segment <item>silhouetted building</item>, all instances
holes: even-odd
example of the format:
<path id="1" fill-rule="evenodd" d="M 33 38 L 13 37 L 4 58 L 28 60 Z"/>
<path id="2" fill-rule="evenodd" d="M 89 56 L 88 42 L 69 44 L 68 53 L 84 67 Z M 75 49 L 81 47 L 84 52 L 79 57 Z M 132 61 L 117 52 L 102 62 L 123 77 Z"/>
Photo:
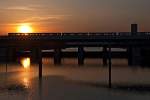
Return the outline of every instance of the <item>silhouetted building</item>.
<path id="1" fill-rule="evenodd" d="M 131 24 L 131 34 L 133 35 L 137 35 L 138 31 L 138 25 L 136 24 Z"/>

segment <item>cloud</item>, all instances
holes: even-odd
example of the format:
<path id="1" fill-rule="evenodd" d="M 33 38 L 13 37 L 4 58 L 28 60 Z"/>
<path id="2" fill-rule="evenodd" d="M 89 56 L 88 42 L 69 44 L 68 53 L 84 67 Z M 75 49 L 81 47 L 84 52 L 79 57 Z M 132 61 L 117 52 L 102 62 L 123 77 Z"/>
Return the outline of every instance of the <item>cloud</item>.
<path id="1" fill-rule="evenodd" d="M 22 10 L 31 11 L 35 10 L 35 9 L 31 7 L 19 6 L 16 6 L 12 7 L 3 8 L 6 10 Z"/>
<path id="2" fill-rule="evenodd" d="M 0 23 L 0 26 L 16 26 L 21 24 L 22 23 L 29 23 L 37 25 L 45 25 L 53 23 L 53 24 L 56 23 L 60 23 L 66 19 L 69 19 L 67 18 L 72 16 L 70 15 L 51 15 L 47 16 L 37 16 L 26 18 L 22 20 L 20 19 L 21 20 L 11 21 L 5 21 L 2 23 Z"/>
<path id="3" fill-rule="evenodd" d="M 40 5 L 34 4 L 30 4 L 28 5 L 22 5 L 8 6 L 1 6 L 0 8 L 1 10 L 12 11 L 12 10 L 16 11 L 20 10 L 25 11 L 33 11 L 37 10 L 45 8 L 44 7 Z"/>
<path id="4" fill-rule="evenodd" d="M 39 22 L 39 24 L 44 23 L 56 23 L 64 20 L 71 16 L 72 15 L 51 15 L 47 16 L 36 16 L 28 18 L 22 21 L 25 22 L 34 23 L 38 24 Z"/>

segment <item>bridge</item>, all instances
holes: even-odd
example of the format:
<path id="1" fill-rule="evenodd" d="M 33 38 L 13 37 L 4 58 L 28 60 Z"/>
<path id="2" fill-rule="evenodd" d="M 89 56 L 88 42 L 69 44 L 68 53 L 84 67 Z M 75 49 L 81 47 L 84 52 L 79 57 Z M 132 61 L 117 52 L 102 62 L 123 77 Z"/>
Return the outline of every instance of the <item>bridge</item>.
<path id="1" fill-rule="evenodd" d="M 109 64 L 109 65 L 111 69 L 111 48 L 122 48 L 126 49 L 128 56 L 128 61 L 129 65 L 140 65 L 147 62 L 149 63 L 148 59 L 150 58 L 150 32 L 138 32 L 138 29 L 137 24 L 132 24 L 131 27 L 131 32 L 91 32 L 81 33 L 83 32 L 75 33 L 8 33 L 8 35 L 4 36 L 0 36 L 0 48 L 5 48 L 7 57 L 6 61 L 10 61 L 11 59 L 15 59 L 11 56 L 13 55 L 15 50 L 30 50 L 31 52 L 31 56 L 32 60 L 34 60 L 38 61 L 39 65 L 39 77 L 42 77 L 42 50 L 54 50 L 54 64 L 61 64 L 61 50 L 67 48 L 78 48 L 78 64 L 83 66 L 84 62 L 85 54 L 84 47 L 102 47 L 103 49 L 102 55 L 103 59 L 103 64 L 105 65 Z"/>

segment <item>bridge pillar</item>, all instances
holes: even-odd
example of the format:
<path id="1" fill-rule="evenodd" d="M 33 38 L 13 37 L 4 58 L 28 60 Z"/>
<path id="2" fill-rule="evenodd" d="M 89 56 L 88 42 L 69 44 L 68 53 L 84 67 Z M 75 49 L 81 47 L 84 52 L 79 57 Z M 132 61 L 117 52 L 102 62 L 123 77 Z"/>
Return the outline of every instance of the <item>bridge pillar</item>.
<path id="1" fill-rule="evenodd" d="M 111 75 L 112 71 L 112 67 L 111 69 L 112 65 L 112 60 L 111 51 L 111 47 L 109 46 L 108 50 L 109 48 L 108 52 L 108 56 L 109 68 L 109 88 L 113 87 L 112 86 L 112 76 Z"/>
<path id="2" fill-rule="evenodd" d="M 16 59 L 16 52 L 14 48 L 9 47 L 8 50 L 8 62 L 14 62 Z"/>
<path id="3" fill-rule="evenodd" d="M 107 56 L 108 52 L 107 51 L 107 47 L 104 46 L 103 49 L 102 57 L 103 61 L 103 66 L 107 66 Z"/>
<path id="4" fill-rule="evenodd" d="M 141 65 L 144 66 L 150 66 L 150 47 L 145 47 L 147 48 L 142 48 L 141 51 L 141 57 L 142 55 L 141 60 Z"/>
<path id="5" fill-rule="evenodd" d="M 130 46 L 127 50 L 128 58 L 128 66 L 132 66 L 132 48 Z"/>
<path id="6" fill-rule="evenodd" d="M 141 65 L 141 49 L 138 47 L 129 47 L 127 51 L 128 53 L 128 65 L 130 66 L 134 66 Z M 131 24 L 131 35 L 134 36 L 138 35 L 138 25 L 136 24 Z"/>
<path id="7" fill-rule="evenodd" d="M 61 63 L 61 50 L 62 49 L 58 48 L 54 50 L 54 64 L 56 65 L 60 65 Z"/>
<path id="8" fill-rule="evenodd" d="M 38 49 L 38 58 L 39 70 L 39 79 L 43 78 L 42 77 L 42 51 L 39 47 Z"/>
<path id="9" fill-rule="evenodd" d="M 84 65 L 84 48 L 82 47 L 78 47 L 78 65 Z"/>
<path id="10" fill-rule="evenodd" d="M 31 50 L 31 62 L 39 62 L 37 60 L 38 56 L 38 52 L 39 53 L 37 49 L 33 48 Z M 42 52 L 42 51 L 41 50 L 41 52 Z"/>
<path id="11" fill-rule="evenodd" d="M 128 65 L 130 66 L 134 66 L 141 65 L 141 59 L 142 61 L 141 56 L 141 49 L 137 47 L 131 47 L 129 48 L 128 49 Z"/>

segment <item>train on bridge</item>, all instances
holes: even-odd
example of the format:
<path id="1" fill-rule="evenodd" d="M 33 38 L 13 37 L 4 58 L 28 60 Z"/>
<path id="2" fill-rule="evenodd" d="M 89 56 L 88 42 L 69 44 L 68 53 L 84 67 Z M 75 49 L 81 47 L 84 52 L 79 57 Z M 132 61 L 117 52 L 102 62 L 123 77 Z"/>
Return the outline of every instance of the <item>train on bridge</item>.
<path id="1" fill-rule="evenodd" d="M 128 60 L 129 65 L 140 65 L 144 63 L 145 64 L 149 63 L 150 55 L 150 32 L 138 32 L 137 25 L 138 24 L 132 24 L 131 27 L 131 32 L 80 32 L 76 33 L 74 32 L 70 33 L 62 32 L 64 33 L 59 32 L 53 33 L 10 33 L 9 32 L 7 36 L 0 36 L 0 48 L 6 48 L 8 52 L 8 54 L 6 53 L 9 57 L 7 58 L 12 58 L 13 60 L 13 56 L 10 56 L 20 51 L 16 51 L 19 50 L 27 49 L 32 52 L 30 52 L 33 59 L 37 59 L 37 55 L 41 54 L 42 49 L 43 50 L 54 50 L 53 54 L 54 58 L 54 62 L 57 64 L 61 64 L 61 59 L 62 49 L 71 48 L 77 48 L 78 52 L 77 50 L 78 63 L 82 65 L 83 63 L 84 65 L 85 52 L 84 47 L 99 47 L 103 48 L 101 55 L 104 65 L 106 64 L 109 57 L 108 56 L 108 48 L 122 48 L 126 49 L 126 52 Z"/>
<path id="2" fill-rule="evenodd" d="M 132 35 L 131 32 L 70 32 L 64 33 L 59 32 L 55 33 L 8 33 L 8 36 L 131 36 Z M 150 32 L 139 32 L 136 34 L 141 35 L 150 35 Z"/>

